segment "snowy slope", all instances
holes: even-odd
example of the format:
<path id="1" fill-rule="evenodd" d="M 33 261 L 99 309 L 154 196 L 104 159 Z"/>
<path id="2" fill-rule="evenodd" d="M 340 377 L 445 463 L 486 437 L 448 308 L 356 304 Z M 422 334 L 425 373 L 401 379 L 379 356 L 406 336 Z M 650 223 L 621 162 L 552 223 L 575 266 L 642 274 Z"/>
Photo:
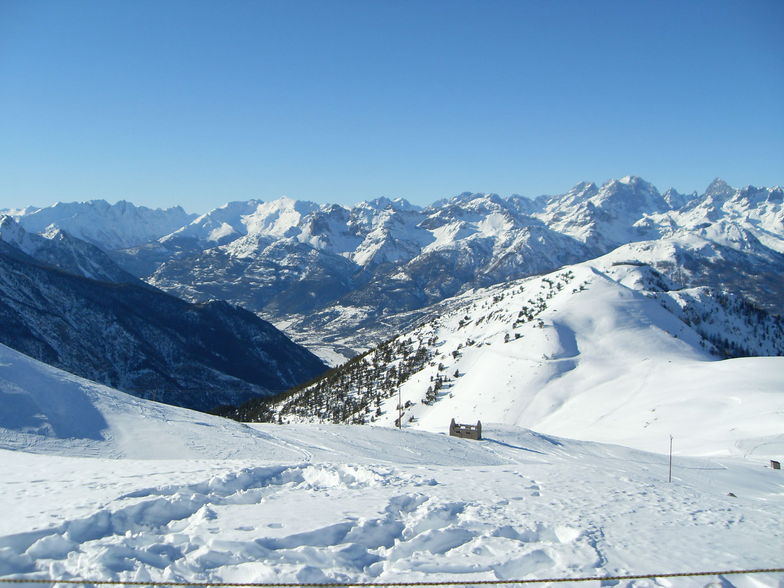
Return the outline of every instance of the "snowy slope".
<path id="1" fill-rule="evenodd" d="M 390 463 L 378 449 L 376 464 L 354 463 L 352 453 L 332 452 L 331 461 L 195 460 L 145 461 L 65 458 L 0 451 L 4 472 L 0 492 L 7 515 L 0 524 L 0 578 L 41 578 L 146 581 L 215 582 L 328 582 L 473 581 L 650 573 L 650 580 L 624 581 L 614 586 L 672 586 L 777 587 L 780 575 L 768 574 L 655 580 L 656 573 L 777 566 L 784 541 L 778 517 L 781 506 L 782 476 L 757 465 L 676 458 L 673 484 L 666 483 L 667 457 L 540 436 L 524 430 L 488 429 L 489 439 L 477 444 L 486 461 L 453 459 L 451 465 L 410 465 Z M 288 444 L 306 450 L 311 439 L 328 446 L 334 427 L 272 427 Z M 379 444 L 378 428 L 354 427 L 349 432 L 358 445 Z M 419 449 L 438 456 L 440 436 L 421 433 L 412 439 Z M 456 450 L 473 442 L 452 439 L 447 444 Z"/>
<path id="2" fill-rule="evenodd" d="M 704 290 L 662 291 L 664 277 L 640 262 L 617 262 L 612 255 L 545 276 L 518 281 L 467 294 L 433 308 L 432 319 L 346 365 L 304 393 L 297 393 L 273 406 L 275 416 L 295 421 L 314 419 L 391 424 L 397 419 L 398 389 L 405 405 L 404 422 L 409 427 L 440 431 L 454 416 L 459 422 L 496 422 L 533 428 L 541 432 L 626 445 L 660 452 L 671 433 L 683 451 L 697 455 L 777 455 L 784 450 L 784 357 L 750 357 L 720 361 L 720 352 L 737 348 L 753 353 L 783 354 L 784 323 L 730 297 Z M 344 397 L 337 410 L 333 395 Z"/>
<path id="3" fill-rule="evenodd" d="M 267 455 L 272 459 L 297 459 L 300 454 L 271 440 L 270 436 L 252 431 L 241 424 L 205 414 L 140 399 L 49 366 L 0 344 L 0 444 L 0 448 L 55 455 L 147 459 L 229 458 Z"/>
<path id="4" fill-rule="evenodd" d="M 485 425 L 483 441 L 475 442 L 422 431 L 328 425 L 249 426 L 137 399 L 56 370 L 0 347 L 0 468 L 0 508 L 0 579 L 79 579 L 146 582 L 356 582 L 509 580 L 527 578 L 650 574 L 650 579 L 615 583 L 620 586 L 672 585 L 694 587 L 716 582 L 725 587 L 776 586 L 781 576 L 766 574 L 655 580 L 656 573 L 770 567 L 779 564 L 784 540 L 779 514 L 784 501 L 784 478 L 757 458 L 711 460 L 674 455 L 672 483 L 667 483 L 667 457 L 621 447 L 547 436 L 516 427 Z"/>

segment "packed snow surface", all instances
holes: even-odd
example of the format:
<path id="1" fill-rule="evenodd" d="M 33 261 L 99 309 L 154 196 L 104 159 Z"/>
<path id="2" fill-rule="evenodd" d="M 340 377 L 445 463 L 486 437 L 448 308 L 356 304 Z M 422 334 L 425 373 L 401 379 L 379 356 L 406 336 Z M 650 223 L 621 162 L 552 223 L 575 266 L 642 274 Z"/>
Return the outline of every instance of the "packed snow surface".
<path id="1" fill-rule="evenodd" d="M 778 586 L 781 575 L 765 574 L 666 580 L 655 573 L 778 566 L 784 549 L 784 476 L 758 458 L 696 458 L 675 454 L 671 483 L 667 483 L 668 456 L 612 445 L 547 436 L 520 427 L 485 424 L 482 442 L 459 439 L 437 433 L 384 427 L 319 425 L 244 425 L 131 397 L 35 362 L 7 348 L 0 348 L 0 469 L 0 579 L 85 578 L 95 580 L 211 582 L 322 582 L 471 581 L 651 573 L 651 578 L 606 585 L 637 586 Z"/>

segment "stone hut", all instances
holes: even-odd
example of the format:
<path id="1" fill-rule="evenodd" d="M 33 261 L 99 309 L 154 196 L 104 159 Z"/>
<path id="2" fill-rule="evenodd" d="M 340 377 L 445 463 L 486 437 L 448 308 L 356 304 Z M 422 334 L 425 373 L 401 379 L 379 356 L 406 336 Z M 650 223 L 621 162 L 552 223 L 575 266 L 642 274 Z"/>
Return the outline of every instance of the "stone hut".
<path id="1" fill-rule="evenodd" d="M 451 421 L 449 429 L 449 435 L 452 436 L 476 440 L 481 440 L 481 421 L 477 421 L 477 425 L 460 424 L 456 424 L 454 417 Z"/>

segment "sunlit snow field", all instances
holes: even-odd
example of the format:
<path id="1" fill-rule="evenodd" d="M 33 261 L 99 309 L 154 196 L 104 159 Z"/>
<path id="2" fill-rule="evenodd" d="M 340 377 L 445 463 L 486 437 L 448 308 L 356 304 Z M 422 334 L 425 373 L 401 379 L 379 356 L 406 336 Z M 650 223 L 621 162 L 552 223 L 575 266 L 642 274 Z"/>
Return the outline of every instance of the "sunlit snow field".
<path id="1" fill-rule="evenodd" d="M 280 427 L 270 425 L 257 427 L 268 438 L 239 459 L 139 460 L 65 457 L 1 451 L 0 458 L 5 474 L 0 483 L 3 511 L 0 569 L 3 577 L 112 579 L 146 581 L 320 582 L 506 579 L 634 574 L 767 567 L 780 563 L 784 545 L 780 516 L 784 499 L 783 477 L 758 463 L 675 458 L 672 483 L 667 483 L 667 457 L 613 446 L 545 437 L 522 429 L 489 427 L 484 441 L 474 442 L 435 434 L 366 427 L 303 425 Z M 727 576 L 722 586 L 776 586 L 776 576 Z M 658 585 L 703 586 L 712 578 L 696 578 Z M 216 434 L 209 453 L 219 453 L 225 440 Z M 654 582 L 636 581 L 626 585 L 645 586 Z M 154 457 L 155 441 L 150 439 L 150 457 Z"/>
<path id="2" fill-rule="evenodd" d="M 651 573 L 651 579 L 621 582 L 629 586 L 776 586 L 781 577 L 772 574 L 654 580 L 656 573 L 766 567 L 781 564 L 784 545 L 781 515 L 784 504 L 784 477 L 760 458 L 703 459 L 675 455 L 672 483 L 668 483 L 668 457 L 618 446 L 544 436 L 516 426 L 485 425 L 483 441 L 461 440 L 437 432 L 329 425 L 246 425 L 141 400 L 60 372 L 3 347 L 0 365 L 4 406 L 17 406 L 14 413 L 4 411 L 0 456 L 0 578 L 218 582 L 319 582 L 470 581 Z M 62 421 L 67 411 L 76 411 L 81 419 Z"/>

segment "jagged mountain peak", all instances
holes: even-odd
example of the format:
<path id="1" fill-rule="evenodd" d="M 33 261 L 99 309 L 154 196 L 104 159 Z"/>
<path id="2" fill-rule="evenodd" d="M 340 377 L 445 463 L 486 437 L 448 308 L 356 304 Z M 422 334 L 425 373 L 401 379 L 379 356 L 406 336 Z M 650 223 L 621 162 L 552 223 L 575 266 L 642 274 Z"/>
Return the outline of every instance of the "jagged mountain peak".
<path id="1" fill-rule="evenodd" d="M 240 252 L 245 256 L 251 251 L 259 249 L 258 242 L 272 237 L 287 238 L 300 232 L 300 226 L 307 216 L 319 210 L 319 206 L 315 203 L 296 200 L 285 196 L 271 201 L 256 199 L 229 202 L 200 216 L 187 225 L 161 238 L 160 242 L 169 246 L 185 245 L 196 250 L 217 246 L 232 245 L 232 250 Z"/>
<path id="2" fill-rule="evenodd" d="M 627 176 L 620 179 L 607 181 L 598 189 L 594 183 L 581 183 L 565 194 L 551 198 L 543 210 L 533 214 L 552 229 L 570 236 L 584 243 L 597 254 L 606 252 L 625 242 L 636 241 L 646 238 L 646 234 L 641 231 L 639 223 L 646 215 L 668 211 L 671 207 L 654 186 L 648 182 L 636 176 Z"/>
<path id="3" fill-rule="evenodd" d="M 653 185 L 638 176 L 632 175 L 627 175 L 618 179 L 617 182 L 629 185 L 644 185 L 648 187 Z"/>
<path id="4" fill-rule="evenodd" d="M 497 214 L 509 214 L 516 210 L 516 204 L 494 193 L 478 193 L 464 192 L 449 199 L 440 201 L 427 209 L 429 223 L 435 226 L 431 219 L 440 219 L 439 223 L 452 219 L 469 219 L 478 220 L 478 216 L 483 216 Z"/>
<path id="5" fill-rule="evenodd" d="M 506 207 L 506 200 L 497 194 L 495 193 L 477 193 L 465 192 L 456 196 L 449 200 L 449 204 L 466 205 L 473 207 L 480 206 L 486 206 L 490 205 L 496 207 Z"/>
<path id="6" fill-rule="evenodd" d="M 230 201 L 199 217 L 202 218 L 207 216 L 217 211 L 242 211 L 255 209 L 265 201 L 258 199 L 250 199 L 248 200 L 244 200 Z"/>
<path id="7" fill-rule="evenodd" d="M 7 242 L 11 240 L 16 240 L 27 234 L 23 227 L 11 216 L 7 214 L 0 214 L 0 238 Z"/>
<path id="8" fill-rule="evenodd" d="M 204 247 L 224 244 L 248 233 L 244 218 L 256 211 L 263 201 L 255 199 L 244 201 L 232 201 L 225 204 L 197 217 L 188 224 L 159 239 L 161 243 L 173 245 L 179 244 L 185 241 L 194 241 Z"/>
<path id="9" fill-rule="evenodd" d="M 722 198 L 729 198 L 735 193 L 735 189 L 722 179 L 717 177 L 708 185 L 703 194 L 705 196 L 712 196 Z"/>
<path id="10" fill-rule="evenodd" d="M 550 197 L 548 196 L 539 196 L 533 199 L 524 195 L 514 194 L 507 198 L 507 202 L 510 207 L 519 214 L 527 216 L 539 211 L 543 210 Z"/>
<path id="11" fill-rule="evenodd" d="M 51 210 L 52 211 L 62 211 L 67 214 L 72 213 L 81 214 L 84 209 L 92 209 L 104 213 L 110 212 L 118 216 L 129 215 L 136 215 L 154 212 L 173 213 L 179 213 L 187 215 L 184 209 L 179 205 L 163 208 L 152 208 L 142 205 L 138 205 L 128 200 L 122 199 L 113 203 L 101 198 L 82 201 L 74 201 L 70 202 L 58 201 L 47 207 L 38 208 L 37 211 Z"/>
<path id="12" fill-rule="evenodd" d="M 737 190 L 732 199 L 751 205 L 758 205 L 764 203 L 781 203 L 784 199 L 784 189 L 778 186 L 767 188 L 760 188 L 750 185 Z"/>
<path id="13" fill-rule="evenodd" d="M 384 196 L 361 202 L 355 206 L 360 208 L 364 207 L 376 210 L 382 210 L 391 209 L 397 211 L 416 211 L 421 210 L 421 207 L 412 204 L 404 198 L 400 197 L 390 198 Z"/>
<path id="14" fill-rule="evenodd" d="M 696 192 L 689 194 L 683 194 L 671 187 L 662 194 L 663 199 L 667 202 L 671 209 L 677 210 L 683 207 L 693 200 L 698 197 Z"/>
<path id="15" fill-rule="evenodd" d="M 41 235 L 27 231 L 12 217 L 8 215 L 0 215 L 0 240 L 26 254 L 36 258 L 36 253 L 44 244 L 48 243 L 49 239 L 56 236 L 56 229 L 50 229 Z"/>
<path id="16" fill-rule="evenodd" d="M 317 204 L 309 201 L 299 200 L 284 195 L 275 199 L 267 201 L 259 200 L 257 207 L 257 212 L 262 213 L 267 213 L 284 210 L 296 210 L 301 212 L 314 210 L 320 208 Z"/>
<path id="17" fill-rule="evenodd" d="M 466 207 L 475 208 L 489 205 L 492 207 L 507 206 L 507 200 L 495 193 L 486 193 L 466 191 L 447 198 L 443 198 L 435 201 L 424 210 L 429 211 L 436 211 L 452 207 Z"/>
<path id="18" fill-rule="evenodd" d="M 631 197 L 643 198 L 649 196 L 660 199 L 661 195 L 654 185 L 637 176 L 624 176 L 623 178 L 610 180 L 601 186 L 598 194 L 610 195 L 621 194 L 628 199 Z"/>
<path id="19" fill-rule="evenodd" d="M 62 230 L 51 226 L 41 234 L 31 233 L 27 231 L 9 215 L 1 215 L 0 220 L 0 240 L 33 260 L 78 276 L 110 282 L 144 284 L 121 268 L 101 249 Z"/>
<path id="20" fill-rule="evenodd" d="M 242 218 L 250 235 L 255 233 L 272 236 L 289 237 L 300 232 L 299 226 L 304 218 L 308 215 L 319 210 L 320 206 L 313 202 L 297 200 L 284 196 L 278 199 L 258 204 L 256 210 Z"/>
<path id="21" fill-rule="evenodd" d="M 568 198 L 583 199 L 589 198 L 597 193 L 599 189 L 595 183 L 590 181 L 581 181 L 574 186 L 563 196 Z"/>

